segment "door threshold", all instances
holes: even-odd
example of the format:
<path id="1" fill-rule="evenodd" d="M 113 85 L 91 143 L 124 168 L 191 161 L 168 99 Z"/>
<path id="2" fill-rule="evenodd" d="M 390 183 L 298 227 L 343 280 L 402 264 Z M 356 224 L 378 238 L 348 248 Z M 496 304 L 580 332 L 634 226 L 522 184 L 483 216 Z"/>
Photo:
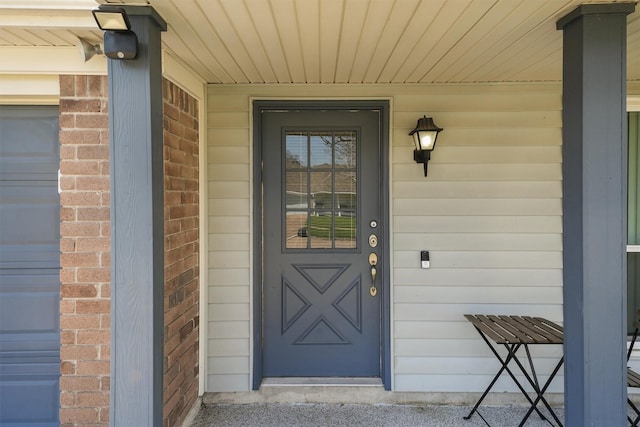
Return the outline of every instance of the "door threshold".
<path id="1" fill-rule="evenodd" d="M 261 387 L 383 387 L 382 379 L 378 378 L 352 377 L 271 377 L 262 379 Z"/>

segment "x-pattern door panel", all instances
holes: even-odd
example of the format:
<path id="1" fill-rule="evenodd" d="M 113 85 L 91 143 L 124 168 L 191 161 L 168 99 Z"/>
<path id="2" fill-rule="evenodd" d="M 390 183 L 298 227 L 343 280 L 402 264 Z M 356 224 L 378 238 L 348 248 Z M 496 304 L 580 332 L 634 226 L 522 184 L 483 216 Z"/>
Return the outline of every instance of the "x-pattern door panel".
<path id="1" fill-rule="evenodd" d="M 294 271 L 289 271 L 282 277 L 282 334 L 287 337 L 297 345 L 314 344 L 348 344 L 352 342 L 351 335 L 360 333 L 362 326 L 361 311 L 362 313 L 361 280 L 360 276 L 352 277 L 345 273 L 349 270 L 349 265 L 341 264 L 331 264 L 327 265 L 292 265 Z M 293 279 L 286 279 L 289 273 Z"/>

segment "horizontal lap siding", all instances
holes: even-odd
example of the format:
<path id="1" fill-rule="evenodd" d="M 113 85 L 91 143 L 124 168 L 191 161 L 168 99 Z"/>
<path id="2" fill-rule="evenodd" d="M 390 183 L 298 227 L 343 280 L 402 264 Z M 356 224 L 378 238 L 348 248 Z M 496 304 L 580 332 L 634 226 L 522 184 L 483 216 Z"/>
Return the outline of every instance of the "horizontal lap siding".
<path id="1" fill-rule="evenodd" d="M 482 391 L 497 367 L 484 343 L 462 315 L 469 312 L 538 315 L 562 321 L 561 156 L 561 94 L 559 85 L 314 85 L 210 86 L 208 103 L 209 257 L 209 326 L 207 391 L 249 390 L 251 365 L 251 187 L 250 98 L 392 98 L 390 146 L 391 160 L 392 341 L 394 389 L 398 391 Z M 425 179 L 422 167 L 413 163 L 411 142 L 406 134 L 423 114 L 429 115 L 444 129 L 429 165 L 429 176 Z M 561 349 L 556 345 L 533 350 L 539 361 L 542 375 L 548 374 Z M 431 269 L 419 269 L 419 250 L 431 250 Z M 495 390 L 515 390 L 510 381 L 502 381 Z M 553 386 L 562 386 L 558 377 Z"/>
<path id="2" fill-rule="evenodd" d="M 208 102 L 208 144 L 207 148 L 208 162 L 208 223 L 209 229 L 208 242 L 209 252 L 208 256 L 209 282 L 207 314 L 208 326 L 206 392 L 229 392 L 250 390 L 250 220 L 251 216 L 250 185 L 249 103 L 246 96 L 212 96 L 210 91 Z"/>
<path id="3" fill-rule="evenodd" d="M 497 93 L 487 86 L 484 93 L 468 93 L 465 87 L 454 87 L 444 96 L 412 95 L 394 96 L 393 141 L 392 209 L 393 225 L 394 389 L 398 391 L 483 391 L 499 366 L 472 326 L 463 317 L 464 313 L 513 314 L 538 315 L 562 321 L 562 290 L 561 95 L 558 87 L 530 85 L 501 87 Z M 405 135 L 422 114 L 431 115 L 439 126 L 444 128 L 430 162 L 428 178 L 408 154 L 413 147 Z M 550 373 L 562 350 L 559 345 L 532 349 L 541 375 Z M 419 252 L 422 248 L 430 251 L 431 269 L 419 269 Z M 500 380 L 493 391 L 514 391 L 513 382 Z M 562 379 L 554 380 L 555 391 L 562 389 Z"/>

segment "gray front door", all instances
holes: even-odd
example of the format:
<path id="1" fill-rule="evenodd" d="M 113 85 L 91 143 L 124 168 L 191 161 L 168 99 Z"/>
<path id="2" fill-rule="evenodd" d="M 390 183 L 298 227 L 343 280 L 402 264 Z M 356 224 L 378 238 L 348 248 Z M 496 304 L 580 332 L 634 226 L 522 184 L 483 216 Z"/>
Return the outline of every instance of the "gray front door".
<path id="1" fill-rule="evenodd" d="M 261 118 L 263 233 L 263 364 L 263 377 L 382 377 L 382 302 L 386 266 L 383 260 L 383 183 L 381 167 L 381 111 L 377 109 L 330 109 L 322 110 L 264 109 Z M 377 258 L 374 266 L 370 265 L 371 256 Z"/>
<path id="2" fill-rule="evenodd" d="M 60 211 L 57 187 L 57 172 L 59 163 L 58 134 L 58 108 L 54 106 L 0 106 L 0 426 L 58 426 L 60 361 L 59 314 L 59 253 Z"/>

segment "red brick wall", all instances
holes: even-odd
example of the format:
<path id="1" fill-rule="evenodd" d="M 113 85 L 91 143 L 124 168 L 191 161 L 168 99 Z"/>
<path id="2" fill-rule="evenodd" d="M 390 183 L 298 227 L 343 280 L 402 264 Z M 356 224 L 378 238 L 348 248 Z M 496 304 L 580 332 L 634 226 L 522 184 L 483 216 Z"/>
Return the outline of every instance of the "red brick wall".
<path id="1" fill-rule="evenodd" d="M 60 422 L 62 426 L 108 424 L 109 415 L 110 301 L 109 141 L 108 136 L 107 79 L 102 76 L 60 76 L 60 118 L 61 224 L 61 286 L 60 319 L 61 337 Z"/>
<path id="2" fill-rule="evenodd" d="M 197 399 L 198 388 L 199 304 L 199 281 L 198 166 L 199 151 L 198 142 L 198 101 L 169 81 L 163 80 L 164 139 L 165 255 L 165 287 L 164 306 L 165 310 L 164 379 L 164 427 L 179 426 Z"/>
<path id="3" fill-rule="evenodd" d="M 60 426 L 107 426 L 109 421 L 110 293 L 109 143 L 108 139 L 107 80 L 105 76 L 60 76 L 61 228 L 61 291 L 60 312 L 61 341 Z M 198 110 L 197 101 L 168 81 L 164 81 L 165 231 L 165 267 L 164 426 L 171 427 L 180 425 L 198 397 L 199 276 L 198 255 L 199 236 L 198 219 Z"/>

